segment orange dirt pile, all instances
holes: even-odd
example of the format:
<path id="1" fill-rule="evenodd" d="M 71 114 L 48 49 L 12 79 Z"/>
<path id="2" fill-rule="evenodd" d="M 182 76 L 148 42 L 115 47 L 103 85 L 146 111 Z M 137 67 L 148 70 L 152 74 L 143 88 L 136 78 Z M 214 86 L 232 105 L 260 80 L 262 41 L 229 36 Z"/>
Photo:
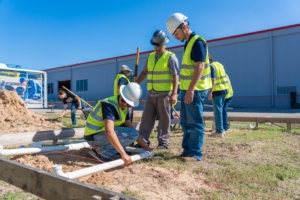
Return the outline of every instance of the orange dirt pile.
<path id="1" fill-rule="evenodd" d="M 24 101 L 15 93 L 11 91 L 2 90 L 0 93 L 0 122 L 1 126 L 0 131 L 0 135 L 5 134 L 14 133 L 27 132 L 31 132 L 47 130 L 60 129 L 63 125 L 62 123 L 56 120 L 51 119 L 35 113 L 26 108 Z"/>
<path id="2" fill-rule="evenodd" d="M 92 185 L 103 187 L 103 186 L 107 189 L 120 193 L 128 187 L 131 191 L 135 191 L 139 194 L 138 198 L 141 199 L 155 200 L 178 199 L 200 199 L 206 190 L 212 190 L 209 186 L 202 183 L 206 181 L 205 180 L 204 176 L 200 174 L 193 174 L 189 172 L 173 169 L 164 169 L 166 168 L 148 166 L 146 163 L 136 164 L 125 167 L 120 167 L 104 171 L 82 177 L 75 179 Z M 62 166 L 63 172 L 70 172 L 100 164 L 100 163 L 92 160 L 88 153 L 89 149 L 85 148 L 85 149 L 69 151 L 66 153 L 71 155 L 81 156 L 89 159 L 80 158 L 64 154 L 56 153 L 45 155 L 30 155 L 14 156 L 11 160 L 50 172 L 52 172 L 51 166 L 58 164 Z M 190 181 L 192 180 L 196 180 L 198 182 Z"/>

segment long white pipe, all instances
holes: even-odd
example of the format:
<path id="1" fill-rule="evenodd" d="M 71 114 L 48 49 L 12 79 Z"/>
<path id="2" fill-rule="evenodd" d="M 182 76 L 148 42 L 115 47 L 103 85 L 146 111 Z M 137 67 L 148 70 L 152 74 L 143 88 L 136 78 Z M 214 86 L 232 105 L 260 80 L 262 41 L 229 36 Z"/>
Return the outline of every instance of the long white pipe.
<path id="1" fill-rule="evenodd" d="M 58 139 L 57 144 L 67 144 L 80 143 L 87 142 L 84 140 L 59 140 Z M 51 146 L 53 144 L 53 140 L 48 140 L 46 141 L 41 141 L 41 144 L 47 146 Z"/>
<path id="2" fill-rule="evenodd" d="M 43 152 L 52 151 L 59 151 L 72 150 L 84 148 L 90 148 L 90 145 L 86 142 L 75 144 L 65 145 L 59 146 L 45 147 L 41 147 L 41 143 L 39 142 L 35 144 L 31 144 L 31 146 L 36 146 L 33 148 L 29 148 L 11 149 L 3 149 L 3 145 L 0 145 L 0 154 L 1 156 L 18 155 L 31 154 Z"/>
<path id="3" fill-rule="evenodd" d="M 53 173 L 70 179 L 75 179 L 84 176 L 101 171 L 113 168 L 124 165 L 126 163 L 121 159 L 119 159 L 117 160 L 102 164 L 93 166 L 88 168 L 86 168 L 79 170 L 71 172 L 64 173 L 62 170 L 62 165 L 56 165 L 52 166 L 52 169 Z M 148 151 L 141 154 L 131 156 L 131 158 L 133 162 L 141 159 L 149 157 L 154 155 L 154 152 L 151 153 L 151 155 Z"/>
<path id="4" fill-rule="evenodd" d="M 251 124 L 244 125 L 240 124 L 231 124 L 231 126 L 236 126 L 245 127 L 253 129 L 253 128 L 256 127 Z"/>

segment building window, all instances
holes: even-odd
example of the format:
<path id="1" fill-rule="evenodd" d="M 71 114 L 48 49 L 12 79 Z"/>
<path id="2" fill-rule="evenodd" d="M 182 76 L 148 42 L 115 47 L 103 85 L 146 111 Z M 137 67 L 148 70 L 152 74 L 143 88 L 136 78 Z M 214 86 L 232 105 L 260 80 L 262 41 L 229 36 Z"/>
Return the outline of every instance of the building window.
<path id="1" fill-rule="evenodd" d="M 297 90 L 296 91 L 296 86 L 285 86 L 283 87 L 277 87 L 277 94 L 290 94 L 292 92 L 296 92 Z"/>
<path id="2" fill-rule="evenodd" d="M 88 91 L 88 80 L 86 79 L 84 80 L 77 80 L 76 83 L 76 90 L 77 92 L 81 92 Z"/>
<path id="3" fill-rule="evenodd" d="M 53 83 L 48 83 L 48 94 L 53 94 Z"/>

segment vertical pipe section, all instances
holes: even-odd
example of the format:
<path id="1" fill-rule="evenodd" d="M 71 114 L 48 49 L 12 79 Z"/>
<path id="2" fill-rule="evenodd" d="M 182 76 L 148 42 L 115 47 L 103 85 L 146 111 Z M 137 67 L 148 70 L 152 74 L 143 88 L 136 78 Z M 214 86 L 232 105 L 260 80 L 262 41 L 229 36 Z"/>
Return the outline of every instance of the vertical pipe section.
<path id="1" fill-rule="evenodd" d="M 271 83 L 271 102 L 272 100 L 271 106 L 273 109 L 274 105 L 274 73 L 273 58 L 273 42 L 272 31 L 269 32 L 270 38 L 269 36 L 270 40 L 270 67 Z"/>

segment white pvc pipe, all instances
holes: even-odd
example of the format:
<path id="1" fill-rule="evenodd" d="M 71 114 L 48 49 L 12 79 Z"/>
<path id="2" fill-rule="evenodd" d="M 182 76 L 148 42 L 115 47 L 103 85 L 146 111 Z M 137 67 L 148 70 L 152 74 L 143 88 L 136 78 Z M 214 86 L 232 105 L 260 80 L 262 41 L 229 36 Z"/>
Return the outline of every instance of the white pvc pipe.
<path id="1" fill-rule="evenodd" d="M 126 151 L 134 153 L 142 153 L 146 152 L 146 150 L 138 148 L 126 147 Z"/>
<path id="2" fill-rule="evenodd" d="M 101 171 L 113 168 L 124 165 L 126 163 L 121 159 L 120 159 L 106 163 L 98 165 L 71 172 L 64 173 L 62 170 L 62 165 L 56 165 L 52 166 L 52 169 L 53 173 L 70 179 L 75 179 L 84 176 Z M 149 157 L 150 156 L 154 156 L 154 152 L 151 153 L 151 155 L 148 151 L 141 154 L 130 156 L 132 160 L 132 162 L 145 158 Z"/>
<path id="3" fill-rule="evenodd" d="M 11 149 L 3 149 L 3 145 L 0 145 L 0 155 L 5 156 L 14 155 L 18 155 L 31 154 L 43 152 L 52 151 L 59 151 L 72 150 L 84 148 L 90 148 L 90 146 L 87 142 L 75 144 L 65 145 L 59 146 L 45 147 L 41 147 L 41 143 L 39 142 L 30 144 L 32 146 L 36 146 L 33 148 L 29 148 Z"/>
<path id="4" fill-rule="evenodd" d="M 231 126 L 237 126 L 251 128 L 252 129 L 256 127 L 251 124 L 244 125 L 238 124 L 231 124 Z"/>
<path id="5" fill-rule="evenodd" d="M 59 140 L 58 139 L 57 144 L 67 144 L 80 143 L 87 142 L 84 140 Z M 47 146 L 51 146 L 53 144 L 53 140 L 48 140 L 46 141 L 41 141 L 41 144 Z"/>

